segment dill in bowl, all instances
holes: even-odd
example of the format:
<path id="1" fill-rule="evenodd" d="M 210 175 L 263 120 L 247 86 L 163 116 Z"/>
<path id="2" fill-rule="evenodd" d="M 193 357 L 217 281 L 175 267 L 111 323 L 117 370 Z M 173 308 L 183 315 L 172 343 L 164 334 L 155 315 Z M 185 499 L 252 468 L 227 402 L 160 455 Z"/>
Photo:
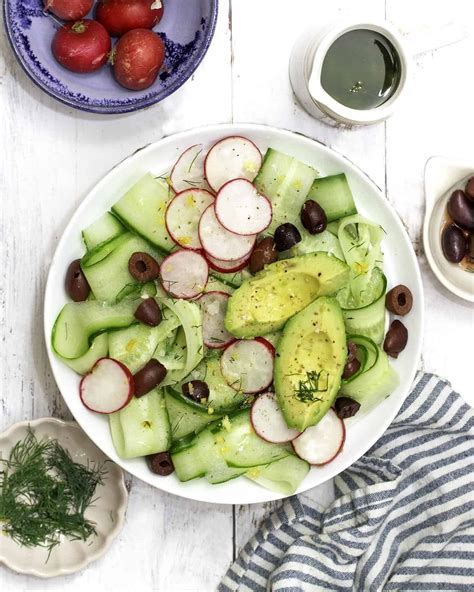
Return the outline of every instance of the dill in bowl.
<path id="1" fill-rule="evenodd" d="M 0 532 L 10 537 L 20 545 L 28 547 L 45 547 L 51 552 L 61 541 L 61 537 L 85 541 L 96 534 L 95 524 L 86 518 L 85 513 L 87 509 L 94 501 L 97 486 L 102 485 L 105 474 L 103 463 L 87 466 L 75 462 L 68 451 L 60 445 L 56 439 L 38 439 L 30 428 L 25 438 L 17 442 L 10 452 L 8 459 L 0 459 Z"/>

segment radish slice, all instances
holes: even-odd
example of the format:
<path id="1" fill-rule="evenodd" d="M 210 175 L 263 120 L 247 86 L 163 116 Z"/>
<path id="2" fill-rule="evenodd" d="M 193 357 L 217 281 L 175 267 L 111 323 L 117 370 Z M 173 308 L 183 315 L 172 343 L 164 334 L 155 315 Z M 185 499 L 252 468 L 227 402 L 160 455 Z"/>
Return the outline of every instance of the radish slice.
<path id="1" fill-rule="evenodd" d="M 205 154 L 204 149 L 202 144 L 198 144 L 190 147 L 181 154 L 174 166 L 171 172 L 170 177 L 171 184 L 175 192 L 178 193 L 191 188 L 208 190 L 210 188 L 205 178 L 204 168 Z"/>
<path id="2" fill-rule="evenodd" d="M 209 151 L 204 164 L 205 172 L 205 176 L 210 186 L 217 192 L 228 181 L 241 178 L 253 181 L 257 174 L 262 164 L 262 156 L 256 145 L 248 139 L 240 136 L 232 136 L 223 139 L 216 143 Z"/>
<path id="3" fill-rule="evenodd" d="M 133 396 L 134 392 L 134 384 L 133 377 L 127 367 L 117 360 L 110 358 L 101 358 L 95 364 L 90 372 L 83 377 L 80 383 L 80 397 L 83 403 L 89 410 L 103 414 L 110 414 L 118 411 L 127 405 Z"/>
<path id="4" fill-rule="evenodd" d="M 273 377 L 274 356 L 270 348 L 262 341 L 254 339 L 252 340 L 239 340 L 230 345 L 224 352 L 221 358 L 221 371 L 227 383 L 233 388 L 238 391 L 246 393 L 257 393 L 263 391 L 271 384 Z"/>
<path id="5" fill-rule="evenodd" d="M 221 224 L 228 230 L 237 234 L 244 235 L 251 235 L 260 233 L 270 225 L 272 218 L 272 209 L 270 201 L 258 192 L 252 183 L 245 179 L 236 179 L 225 184 L 220 190 L 216 198 L 215 207 L 216 216 Z"/>
<path id="6" fill-rule="evenodd" d="M 217 349 L 225 347 L 234 341 L 235 339 L 231 334 L 226 331 L 224 324 L 225 315 L 227 310 L 227 302 L 230 295 L 219 291 L 212 291 L 202 295 L 199 300 L 203 317 L 203 339 L 204 343 L 208 348 Z"/>
<path id="7" fill-rule="evenodd" d="M 207 207 L 214 203 L 214 196 L 208 191 L 201 189 L 188 189 L 176 195 L 172 200 L 168 206 L 165 217 L 167 229 L 173 240 L 179 245 L 185 248 L 194 249 L 201 249 L 202 247 L 198 230 L 200 218 Z"/>
<path id="8" fill-rule="evenodd" d="M 201 243 L 206 253 L 212 257 L 225 261 L 236 261 L 250 255 L 256 240 L 256 235 L 250 236 L 239 235 L 228 231 L 218 222 L 213 204 L 206 209 L 201 218 L 199 225 L 199 235 Z"/>
<path id="9" fill-rule="evenodd" d="M 164 288 L 168 293 L 177 298 L 189 299 L 200 295 L 204 290 L 208 280 L 209 268 L 206 259 L 200 254 L 196 252 L 188 250 L 180 250 L 166 257 L 161 264 L 160 268 L 161 282 Z"/>
<path id="10" fill-rule="evenodd" d="M 335 458 L 342 448 L 345 438 L 345 427 L 343 422 L 331 407 L 318 424 L 309 427 L 299 436 L 292 442 L 295 451 L 298 456 L 313 465 L 323 465 L 329 462 Z"/>
<path id="11" fill-rule="evenodd" d="M 269 392 L 263 394 L 256 398 L 252 406 L 250 418 L 254 429 L 258 436 L 267 441 L 273 443 L 284 443 L 295 439 L 301 432 L 288 427 L 278 404 L 275 394 Z"/>
<path id="12" fill-rule="evenodd" d="M 249 257 L 248 255 L 240 259 L 233 261 L 225 261 L 217 259 L 206 254 L 207 259 L 210 267 L 214 270 L 223 273 L 231 273 L 239 271 L 246 267 L 249 261 Z"/>

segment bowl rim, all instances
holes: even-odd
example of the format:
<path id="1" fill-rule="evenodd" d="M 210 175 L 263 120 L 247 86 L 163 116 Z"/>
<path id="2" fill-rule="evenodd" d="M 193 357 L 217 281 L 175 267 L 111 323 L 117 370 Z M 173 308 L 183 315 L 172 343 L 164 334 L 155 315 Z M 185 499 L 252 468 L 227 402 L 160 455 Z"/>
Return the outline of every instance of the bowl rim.
<path id="1" fill-rule="evenodd" d="M 22 69 L 27 76 L 33 83 L 50 97 L 67 106 L 84 112 L 102 115 L 114 115 L 128 113 L 141 110 L 152 106 L 162 101 L 170 96 L 189 80 L 201 63 L 209 49 L 215 33 L 218 15 L 218 0 L 210 0 L 210 13 L 209 28 L 204 42 L 191 63 L 191 67 L 184 72 L 166 91 L 162 97 L 150 97 L 147 99 L 143 99 L 138 103 L 134 103 L 121 106 L 120 105 L 106 108 L 102 107 L 87 106 L 73 100 L 66 98 L 50 89 L 48 85 L 40 81 L 29 68 L 26 62 L 15 44 L 11 30 L 11 26 L 7 6 L 11 4 L 11 0 L 4 0 L 3 5 L 3 17 L 4 27 L 9 44 L 16 58 Z"/>
<path id="2" fill-rule="evenodd" d="M 114 462 L 115 467 L 118 472 L 119 478 L 114 485 L 120 490 L 122 501 L 116 508 L 117 520 L 112 523 L 113 527 L 104 537 L 103 545 L 91 553 L 91 547 L 85 545 L 86 550 L 83 559 L 68 568 L 59 567 L 40 571 L 33 567 L 27 568 L 21 568 L 9 556 L 0 554 L 0 565 L 4 565 L 16 573 L 34 576 L 43 579 L 69 575 L 79 571 L 100 558 L 108 551 L 113 542 L 123 529 L 128 501 L 128 491 L 125 482 L 125 473 L 122 467 Z M 32 428 L 46 424 L 52 424 L 60 429 L 75 430 L 84 438 L 88 440 L 104 457 L 109 458 L 86 433 L 77 421 L 67 421 L 52 417 L 44 417 L 35 419 L 19 421 L 11 425 L 6 429 L 0 432 L 0 440 L 5 438 L 11 439 L 12 435 L 17 429 Z M 33 547 L 32 552 L 37 549 Z"/>
<path id="3" fill-rule="evenodd" d="M 54 355 L 50 341 L 51 326 L 48 325 L 47 305 L 51 299 L 50 292 L 54 290 L 52 272 L 57 265 L 66 235 L 75 223 L 74 218 L 85 209 L 90 195 L 109 181 L 109 176 L 114 173 L 116 168 L 139 158 L 143 152 L 153 151 L 156 145 L 174 139 L 178 142 L 188 138 L 192 143 L 198 134 L 213 133 L 217 138 L 227 134 L 248 135 L 252 140 L 252 134 L 278 135 L 290 138 L 295 137 L 308 144 L 317 144 L 323 152 L 331 154 L 348 163 L 348 167 L 354 174 L 368 183 L 386 204 L 395 225 L 403 235 L 408 257 L 413 264 L 416 292 L 419 296 L 419 313 L 417 317 L 418 336 L 412 358 L 411 371 L 405 374 L 405 393 L 394 410 L 389 413 L 379 425 L 382 429 L 375 434 L 371 434 L 355 453 L 351 453 L 343 468 L 334 467 L 319 483 L 305 486 L 303 490 L 298 490 L 297 494 L 302 493 L 333 478 L 345 470 L 365 454 L 382 435 L 396 416 L 409 393 L 418 370 L 423 340 L 424 318 L 424 293 L 420 268 L 413 245 L 401 220 L 392 204 L 384 198 L 384 194 L 374 181 L 357 165 L 344 155 L 321 142 L 303 133 L 268 125 L 240 122 L 212 124 L 192 128 L 165 136 L 133 152 L 102 176 L 93 186 L 75 210 L 74 214 L 62 233 L 51 262 L 45 290 L 44 313 L 44 333 L 48 356 L 55 377 L 55 365 L 60 363 Z M 287 499 L 288 495 L 268 491 L 265 500 L 245 498 L 239 501 L 221 496 L 217 499 L 212 499 L 200 493 L 191 492 L 184 487 L 178 490 L 161 487 L 154 482 L 139 475 L 131 468 L 125 468 L 126 459 L 111 458 L 129 472 L 157 489 L 188 499 L 208 503 L 231 504 L 248 504 Z"/>

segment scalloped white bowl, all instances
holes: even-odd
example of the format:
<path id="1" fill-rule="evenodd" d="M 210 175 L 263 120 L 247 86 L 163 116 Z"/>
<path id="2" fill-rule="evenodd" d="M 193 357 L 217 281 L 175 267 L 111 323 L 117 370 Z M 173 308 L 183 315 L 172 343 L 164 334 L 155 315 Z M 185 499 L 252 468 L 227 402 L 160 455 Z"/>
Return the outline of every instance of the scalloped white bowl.
<path id="1" fill-rule="evenodd" d="M 48 560 L 48 550 L 41 547 L 30 548 L 19 545 L 7 536 L 2 536 L 0 523 L 0 562 L 17 572 L 44 578 L 67 575 L 76 572 L 103 555 L 107 550 L 123 526 L 128 496 L 124 481 L 124 474 L 120 467 L 108 461 L 106 465 L 107 473 L 103 484 L 96 489 L 96 502 L 86 510 L 86 517 L 96 523 L 97 536 L 93 536 L 86 541 L 72 541 L 65 538 L 53 550 Z M 108 459 L 84 433 L 76 423 L 50 418 L 44 418 L 16 423 L 0 435 L 0 454 L 2 458 L 7 458 L 12 447 L 26 436 L 28 425 L 32 428 L 39 439 L 46 438 L 57 439 L 63 447 L 67 449 L 75 462 L 85 463 L 89 461 L 100 463 Z"/>
<path id="2" fill-rule="evenodd" d="M 194 129 L 165 138 L 135 153 L 108 173 L 90 192 L 71 219 L 59 243 L 51 265 L 46 289 L 44 311 L 45 336 L 52 369 L 59 388 L 71 412 L 92 440 L 112 459 L 132 474 L 159 489 L 191 499 L 213 503 L 246 504 L 280 499 L 285 496 L 267 490 L 244 478 L 236 479 L 222 485 L 210 485 L 203 478 L 181 484 L 175 475 L 161 477 L 151 473 L 143 459 L 122 460 L 117 456 L 109 432 L 107 418 L 90 412 L 81 404 L 78 392 L 79 377 L 55 357 L 50 345 L 51 330 L 61 307 L 68 301 L 64 288 L 64 276 L 69 263 L 83 254 L 84 247 L 81 241 L 81 230 L 100 216 L 136 181 L 148 170 L 158 175 L 169 170 L 181 152 L 193 144 L 202 143 L 208 148 L 219 139 L 229 135 L 241 135 L 249 137 L 263 151 L 269 146 L 292 155 L 314 166 L 323 175 L 345 172 L 352 188 L 359 211 L 381 224 L 387 233 L 384 243 L 386 273 L 391 286 L 402 283 L 410 287 L 414 297 L 413 310 L 403 319 L 410 333 L 406 350 L 393 363 L 400 375 L 400 385 L 389 398 L 365 415 L 358 415 L 347 424 L 347 435 L 343 451 L 328 465 L 313 468 L 297 491 L 302 492 L 318 485 L 338 474 L 362 456 L 384 432 L 397 413 L 409 391 L 415 375 L 420 355 L 423 326 L 423 292 L 419 268 L 414 251 L 401 221 L 380 190 L 361 170 L 341 155 L 321 144 L 300 134 L 260 125 L 246 124 L 223 124 Z"/>

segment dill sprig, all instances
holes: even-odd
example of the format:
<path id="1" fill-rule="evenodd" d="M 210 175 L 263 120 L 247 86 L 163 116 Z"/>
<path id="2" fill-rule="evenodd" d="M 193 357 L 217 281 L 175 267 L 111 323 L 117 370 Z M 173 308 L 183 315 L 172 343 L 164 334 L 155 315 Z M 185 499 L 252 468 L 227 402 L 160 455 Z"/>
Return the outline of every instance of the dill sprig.
<path id="1" fill-rule="evenodd" d="M 326 392 L 328 389 L 328 377 L 329 375 L 327 371 L 323 369 L 318 372 L 312 371 L 307 372 L 306 379 L 299 381 L 299 384 L 295 391 L 295 397 L 302 402 L 312 402 L 321 400 L 321 398 L 316 396 L 317 393 L 322 392 Z"/>
<path id="2" fill-rule="evenodd" d="M 86 540 L 92 535 L 96 535 L 95 524 L 85 517 L 86 510 L 95 501 L 94 497 L 97 486 L 103 484 L 105 472 L 102 464 L 87 466 L 74 462 L 69 453 L 55 440 L 46 439 L 39 441 L 30 427 L 25 438 L 17 442 L 11 451 L 8 459 L 0 459 L 0 501 L 0 529 L 20 545 L 28 547 L 46 547 L 49 551 L 48 558 L 54 547 L 60 543 L 62 536 L 75 540 Z"/>

